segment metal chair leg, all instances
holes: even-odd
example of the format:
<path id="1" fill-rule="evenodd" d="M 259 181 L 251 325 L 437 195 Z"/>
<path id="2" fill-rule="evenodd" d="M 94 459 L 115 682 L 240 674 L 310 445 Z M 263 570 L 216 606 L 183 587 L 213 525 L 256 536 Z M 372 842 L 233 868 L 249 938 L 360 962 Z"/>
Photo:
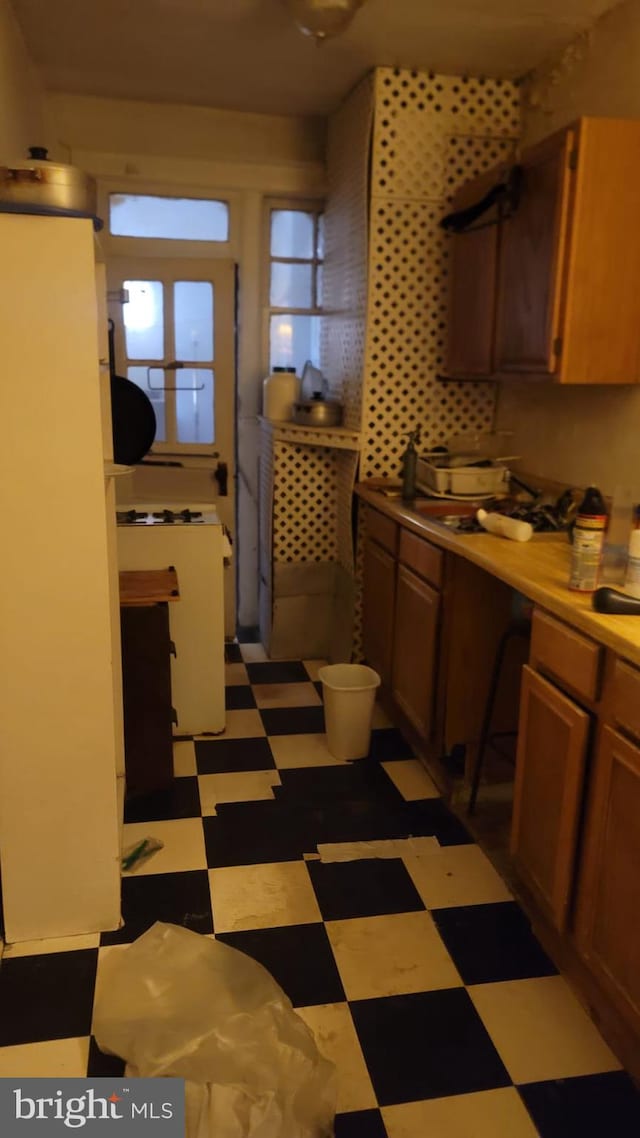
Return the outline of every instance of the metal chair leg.
<path id="1" fill-rule="evenodd" d="M 478 751 L 473 774 L 470 796 L 467 811 L 468 816 L 472 815 L 474 811 L 481 778 L 485 752 L 489 737 L 495 702 L 498 687 L 501 676 L 507 645 L 512 638 L 523 637 L 528 638 L 530 633 L 530 624 L 526 621 L 518 620 L 511 623 L 501 636 L 494 663 L 478 746 Z"/>

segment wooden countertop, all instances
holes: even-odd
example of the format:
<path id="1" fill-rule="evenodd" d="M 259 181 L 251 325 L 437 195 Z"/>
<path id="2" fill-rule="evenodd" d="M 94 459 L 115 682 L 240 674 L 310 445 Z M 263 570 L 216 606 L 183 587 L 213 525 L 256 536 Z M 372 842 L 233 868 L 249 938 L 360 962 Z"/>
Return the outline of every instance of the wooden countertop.
<path id="1" fill-rule="evenodd" d="M 177 574 L 173 566 L 163 570 L 143 570 L 123 571 L 119 572 L 120 605 L 124 607 L 151 605 L 166 602 L 173 602 L 179 600 L 179 592 Z"/>
<path id="2" fill-rule="evenodd" d="M 591 595 L 582 595 L 569 590 L 570 546 L 566 535 L 534 534 L 529 542 L 521 543 L 490 534 L 459 535 L 432 521 L 398 498 L 385 496 L 376 485 L 365 483 L 356 484 L 355 492 L 365 502 L 412 531 L 428 539 L 438 546 L 464 558 L 508 584 L 548 611 L 640 666 L 640 617 L 598 614 L 591 608 Z"/>

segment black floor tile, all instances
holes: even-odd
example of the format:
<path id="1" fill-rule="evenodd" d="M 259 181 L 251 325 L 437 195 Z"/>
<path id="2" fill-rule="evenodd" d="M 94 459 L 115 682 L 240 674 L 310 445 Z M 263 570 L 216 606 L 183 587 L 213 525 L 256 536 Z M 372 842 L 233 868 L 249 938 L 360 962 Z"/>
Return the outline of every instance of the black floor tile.
<path id="1" fill-rule="evenodd" d="M 267 738 L 262 737 L 236 739 L 196 740 L 194 745 L 198 774 L 237 772 L 270 769 L 276 767 Z"/>
<path id="2" fill-rule="evenodd" d="M 614 1138 L 636 1138 L 640 1133 L 640 1094 L 626 1073 L 620 1071 L 520 1086 L 518 1090 L 532 1118 L 541 1138 L 604 1138 L 607 1134 Z"/>
<path id="3" fill-rule="evenodd" d="M 401 859 L 366 859 L 356 861 L 324 864 L 318 861 L 306 862 L 322 915 L 324 920 L 335 920 L 423 910 L 425 907 Z"/>
<path id="4" fill-rule="evenodd" d="M 309 682 L 309 676 L 301 661 L 269 661 L 265 662 L 250 662 L 246 664 L 248 676 L 251 684 L 279 684 L 291 682 Z"/>
<path id="5" fill-rule="evenodd" d="M 214 932 L 210 896 L 208 875 L 206 869 L 176 873 L 126 877 L 122 878 L 122 913 L 124 925 L 121 929 L 101 934 L 101 945 L 130 943 L 158 921 L 180 925 L 202 934 Z"/>
<path id="6" fill-rule="evenodd" d="M 295 1007 L 302 1007 L 317 1004 L 345 1002 L 345 995 L 326 930 L 323 924 L 308 924 L 296 926 L 271 928 L 218 934 L 217 939 L 247 954 L 262 964 L 282 988 Z"/>
<path id="7" fill-rule="evenodd" d="M 557 970 L 532 933 L 528 920 L 515 901 L 433 910 L 431 914 L 465 984 L 469 985 L 545 976 L 555 974 Z"/>
<path id="8" fill-rule="evenodd" d="M 314 806 L 343 800 L 377 802 L 394 807 L 403 805 L 404 799 L 385 772 L 378 764 L 362 760 L 342 766 L 285 769 L 280 772 L 281 786 L 276 788 L 276 797 L 283 800 L 304 803 Z"/>
<path id="9" fill-rule="evenodd" d="M 177 777 L 167 789 L 146 795 L 137 795 L 127 799 L 125 803 L 124 823 L 150 822 L 184 818 L 200 817 L 201 811 L 198 783 L 196 776 Z"/>
<path id="10" fill-rule="evenodd" d="M 266 708 L 260 710 L 262 721 L 268 736 L 277 735 L 302 734 L 320 734 L 325 732 L 324 715 L 324 708 L 320 706 L 310 706 L 308 707 L 276 708 Z"/>
<path id="11" fill-rule="evenodd" d="M 205 817 L 203 821 L 208 867 L 213 868 L 237 865 L 258 864 L 279 861 L 300 860 L 304 853 L 315 852 L 316 840 L 305 823 L 304 812 L 290 808 L 274 801 L 260 801 L 218 805 L 216 817 Z"/>
<path id="12" fill-rule="evenodd" d="M 126 1064 L 124 1059 L 117 1056 L 109 1055 L 102 1052 L 99 1048 L 94 1037 L 92 1035 L 90 1042 L 87 1072 L 88 1077 L 107 1077 L 119 1078 L 123 1076 Z"/>
<path id="13" fill-rule="evenodd" d="M 246 643 L 260 643 L 260 632 L 258 626 L 238 626 L 237 633 L 237 640 L 239 644 Z"/>
<path id="14" fill-rule="evenodd" d="M 225 642 L 224 653 L 226 663 L 241 663 L 243 660 L 239 644 L 234 642 Z"/>
<path id="15" fill-rule="evenodd" d="M 90 1032 L 98 952 L 97 948 L 4 959 L 0 971 L 0 1046 L 14 1045 L 47 1040 L 88 1036 Z"/>
<path id="16" fill-rule="evenodd" d="M 383 1106 L 417 1100 L 443 1097 L 508 1086 L 511 1080 L 466 990 L 460 988 L 351 1002 L 350 1009 L 379 1104 Z"/>
<path id="17" fill-rule="evenodd" d="M 412 749 L 404 739 L 399 730 L 393 727 L 376 729 L 372 730 L 369 754 L 369 758 L 379 761 L 389 761 L 405 759 L 414 757 Z"/>
<path id="18" fill-rule="evenodd" d="M 414 836 L 435 836 L 441 846 L 469 844 L 473 844 L 473 839 L 463 824 L 448 808 L 441 799 L 434 798 L 407 802 L 405 809 L 408 832 Z"/>
<path id="19" fill-rule="evenodd" d="M 387 1138 L 387 1133 L 380 1112 L 376 1110 L 366 1110 L 339 1114 L 335 1117 L 335 1138 Z"/>
<path id="20" fill-rule="evenodd" d="M 250 685 L 228 685 L 225 690 L 225 704 L 226 710 L 231 710 L 252 709 L 256 707 L 256 702 Z"/>

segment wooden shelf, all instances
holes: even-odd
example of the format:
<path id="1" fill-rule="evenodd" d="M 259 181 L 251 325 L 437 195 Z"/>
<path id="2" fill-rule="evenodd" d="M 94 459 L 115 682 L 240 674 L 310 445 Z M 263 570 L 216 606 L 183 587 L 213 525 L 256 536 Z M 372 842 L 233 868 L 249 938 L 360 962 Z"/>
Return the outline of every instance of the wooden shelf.
<path id="1" fill-rule="evenodd" d="M 120 595 L 120 606 L 125 607 L 151 605 L 160 603 L 173 602 L 179 600 L 179 590 L 176 570 L 172 566 L 164 570 L 121 571 L 119 575 Z"/>
<path id="2" fill-rule="evenodd" d="M 259 416 L 259 421 L 263 427 L 267 429 L 277 441 L 289 442 L 293 444 L 314 446 L 353 451 L 359 451 L 361 444 L 360 432 L 341 427 L 319 427 L 303 426 L 287 421 L 274 421 Z"/>

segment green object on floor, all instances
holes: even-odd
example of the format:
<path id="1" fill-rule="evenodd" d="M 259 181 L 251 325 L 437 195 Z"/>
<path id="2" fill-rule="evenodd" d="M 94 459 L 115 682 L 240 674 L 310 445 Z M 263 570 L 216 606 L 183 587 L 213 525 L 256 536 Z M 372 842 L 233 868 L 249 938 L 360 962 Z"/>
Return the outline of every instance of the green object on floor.
<path id="1" fill-rule="evenodd" d="M 129 870 L 140 865 L 151 857 L 154 853 L 163 848 L 164 843 L 154 838 L 145 838 L 124 850 L 121 859 L 121 865 L 123 870 Z"/>

